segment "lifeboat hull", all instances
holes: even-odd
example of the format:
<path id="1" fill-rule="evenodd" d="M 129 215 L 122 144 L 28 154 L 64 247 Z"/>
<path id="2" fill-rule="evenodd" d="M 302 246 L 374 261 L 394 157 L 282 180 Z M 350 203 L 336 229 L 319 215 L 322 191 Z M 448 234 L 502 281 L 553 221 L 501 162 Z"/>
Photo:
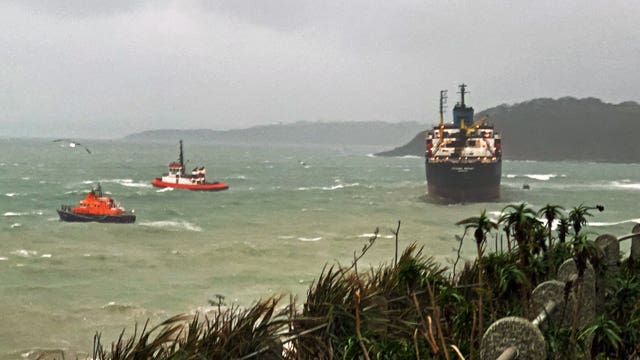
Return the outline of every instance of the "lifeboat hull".
<path id="1" fill-rule="evenodd" d="M 57 210 L 61 221 L 70 222 L 88 222 L 111 223 L 134 223 L 136 219 L 136 215 L 129 213 L 114 215 L 83 214 L 76 213 L 62 209 Z"/>
<path id="2" fill-rule="evenodd" d="M 151 181 L 153 186 L 161 188 L 173 188 L 186 189 L 194 191 L 219 191 L 226 190 L 230 187 L 226 183 L 218 182 L 199 184 L 186 184 L 165 182 L 160 178 L 156 178 Z"/>

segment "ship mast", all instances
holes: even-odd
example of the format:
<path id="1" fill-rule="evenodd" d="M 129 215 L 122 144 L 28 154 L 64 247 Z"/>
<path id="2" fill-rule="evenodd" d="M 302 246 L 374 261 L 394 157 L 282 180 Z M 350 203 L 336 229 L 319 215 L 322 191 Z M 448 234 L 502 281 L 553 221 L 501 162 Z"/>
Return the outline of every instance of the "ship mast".
<path id="1" fill-rule="evenodd" d="M 461 107 L 465 107 L 465 102 L 464 97 L 466 93 L 469 93 L 466 90 L 467 85 L 463 83 L 459 85 L 460 89 L 459 95 L 460 94 L 461 96 L 461 104 L 460 102 Z"/>
<path id="2" fill-rule="evenodd" d="M 183 149 L 183 142 L 181 139 L 179 142 L 179 151 L 180 149 L 179 156 L 179 163 L 182 168 L 183 172 L 184 170 L 184 166 Z"/>
<path id="3" fill-rule="evenodd" d="M 439 140 L 440 138 L 439 144 L 442 144 L 444 132 L 444 109 L 446 105 L 447 94 L 447 90 L 441 90 L 440 93 L 439 114 L 440 114 L 439 131 Z"/>

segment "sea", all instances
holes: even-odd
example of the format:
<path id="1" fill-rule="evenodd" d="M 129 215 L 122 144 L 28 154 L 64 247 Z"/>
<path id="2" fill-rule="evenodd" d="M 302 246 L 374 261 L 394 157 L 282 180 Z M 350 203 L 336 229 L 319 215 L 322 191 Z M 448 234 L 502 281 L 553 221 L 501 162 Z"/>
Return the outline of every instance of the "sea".
<path id="1" fill-rule="evenodd" d="M 594 211 L 587 230 L 591 239 L 606 232 L 619 236 L 630 233 L 635 222 L 640 222 L 640 164 L 521 161 L 504 161 L 500 200 L 491 203 L 443 204 L 427 197 L 424 161 L 421 157 L 375 157 L 372 153 L 389 149 L 383 146 L 256 145 L 185 143 L 186 167 L 206 166 L 208 179 L 228 182 L 230 189 L 222 192 L 199 192 L 153 188 L 149 181 L 167 171 L 167 163 L 178 159 L 178 143 L 137 143 L 120 141 L 82 140 L 92 153 L 47 139 L 0 139 L 0 359 L 31 359 L 44 350 L 62 350 L 74 357 L 90 356 L 94 334 L 99 333 L 105 346 L 113 342 L 124 329 L 126 337 L 145 324 L 155 325 L 174 315 L 209 310 L 220 298 L 225 305 L 249 306 L 260 299 L 283 295 L 283 306 L 294 296 L 300 304 L 325 265 L 350 264 L 378 229 L 377 241 L 358 263 L 359 270 L 393 262 L 397 235 L 400 251 L 413 242 L 444 266 L 451 268 L 464 229 L 454 223 L 485 211 L 496 219 L 505 206 L 525 202 L 537 209 L 549 203 L 569 208 L 580 205 L 605 205 L 605 212 Z M 100 184 L 104 192 L 137 215 L 136 224 L 68 223 L 59 221 L 56 208 L 78 203 L 91 188 Z M 468 234 L 462 244 L 462 258 L 473 259 L 475 248 Z M 496 238 L 488 242 L 489 249 L 500 251 L 501 246 Z"/>

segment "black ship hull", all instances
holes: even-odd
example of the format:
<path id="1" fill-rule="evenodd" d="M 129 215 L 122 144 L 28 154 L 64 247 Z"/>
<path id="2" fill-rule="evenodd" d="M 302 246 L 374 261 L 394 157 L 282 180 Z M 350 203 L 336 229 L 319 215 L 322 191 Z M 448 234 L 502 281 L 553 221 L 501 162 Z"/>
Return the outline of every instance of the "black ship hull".
<path id="1" fill-rule="evenodd" d="M 501 161 L 486 163 L 475 162 L 471 163 L 447 162 L 431 162 L 426 160 L 426 173 L 428 190 L 429 196 L 432 196 L 455 202 L 468 202 L 491 201 L 499 198 L 500 194 L 501 168 Z"/>
<path id="2" fill-rule="evenodd" d="M 61 221 L 72 222 L 88 222 L 111 223 L 134 223 L 136 219 L 135 215 L 130 213 L 119 215 L 102 215 L 80 214 L 74 213 L 70 211 L 67 211 L 60 209 L 57 210 Z"/>

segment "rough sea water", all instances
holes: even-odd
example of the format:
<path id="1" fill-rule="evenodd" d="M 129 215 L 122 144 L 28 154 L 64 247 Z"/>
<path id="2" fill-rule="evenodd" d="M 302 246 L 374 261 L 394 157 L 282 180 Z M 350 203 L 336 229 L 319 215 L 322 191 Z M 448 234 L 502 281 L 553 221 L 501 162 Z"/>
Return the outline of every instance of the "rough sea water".
<path id="1" fill-rule="evenodd" d="M 360 262 L 360 268 L 394 260 L 394 231 L 401 220 L 399 240 L 401 250 L 413 241 L 424 247 L 423 252 L 448 266 L 455 260 L 456 236 L 464 232 L 455 222 L 486 210 L 494 218 L 505 205 L 525 201 L 537 209 L 547 203 L 568 206 L 604 204 L 603 213 L 594 212 L 588 230 L 597 233 L 627 234 L 640 218 L 640 164 L 504 161 L 500 202 L 446 205 L 426 201 L 424 160 L 418 157 L 380 158 L 369 155 L 384 148 L 222 145 L 185 143 L 186 167 L 207 166 L 207 179 L 228 182 L 230 190 L 222 192 L 195 192 L 152 188 L 149 181 L 165 172 L 167 163 L 177 159 L 178 143 L 138 144 L 114 141 L 84 141 L 93 154 L 46 140 L 0 139 L 0 358 L 29 358 L 42 349 L 62 349 L 71 353 L 90 353 L 94 333 L 102 333 L 103 345 L 115 340 L 124 327 L 132 335 L 135 324 L 157 323 L 173 315 L 207 309 L 221 294 L 227 304 L 250 305 L 258 299 L 280 294 L 294 294 L 303 302 L 308 287 L 321 271 L 324 264 L 348 264 L 362 248 L 377 227 L 381 237 Z M 56 210 L 62 204 L 75 205 L 97 183 L 127 209 L 136 209 L 135 225 L 59 222 Z M 473 259 L 475 248 L 470 240 L 463 245 L 463 257 Z"/>

